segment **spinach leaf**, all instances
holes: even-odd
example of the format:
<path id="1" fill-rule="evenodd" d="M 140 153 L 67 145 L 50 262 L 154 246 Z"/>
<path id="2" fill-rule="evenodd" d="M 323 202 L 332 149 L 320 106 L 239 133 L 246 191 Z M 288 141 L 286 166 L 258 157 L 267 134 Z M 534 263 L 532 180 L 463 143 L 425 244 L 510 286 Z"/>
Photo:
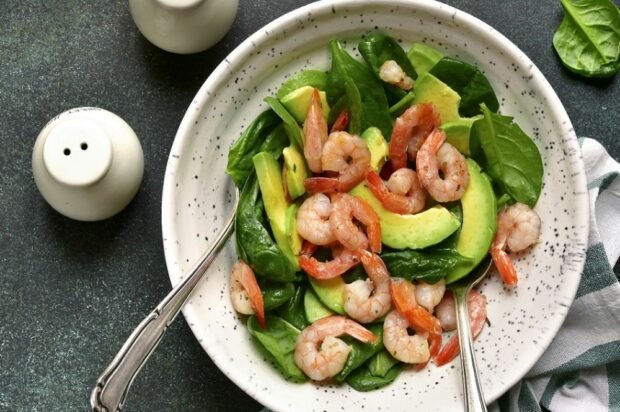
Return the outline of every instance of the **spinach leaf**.
<path id="1" fill-rule="evenodd" d="M 280 100 L 289 93 L 299 88 L 306 86 L 310 86 L 324 91 L 326 90 L 327 74 L 324 72 L 317 70 L 304 70 L 304 71 L 297 73 L 284 82 L 278 90 L 276 94 L 277 99 Z"/>
<path id="2" fill-rule="evenodd" d="M 367 366 L 372 376 L 383 377 L 391 370 L 393 366 L 399 363 L 399 361 L 393 357 L 386 349 L 383 349 L 377 353 L 367 362 Z"/>
<path id="3" fill-rule="evenodd" d="M 259 195 L 259 188 L 257 176 L 252 172 L 245 184 L 241 193 L 237 213 L 235 219 L 235 232 L 238 256 L 251 266 L 258 276 L 262 276 L 267 279 L 284 282 L 297 279 L 295 269 L 291 261 L 279 248 L 272 238 L 266 227 L 263 216 L 264 206 L 262 199 Z"/>
<path id="4" fill-rule="evenodd" d="M 343 368 L 334 378 L 337 382 L 341 382 L 345 381 L 348 375 L 363 364 L 375 354 L 383 348 L 383 324 L 365 325 L 377 338 L 373 343 L 364 343 L 349 337 L 342 338 L 352 347 L 352 349 Z"/>
<path id="5" fill-rule="evenodd" d="M 365 64 L 356 60 L 344 50 L 338 40 L 331 40 L 330 45 L 332 56 L 332 65 L 327 78 L 327 98 L 330 105 L 334 105 L 342 96 L 346 96 L 348 105 L 350 123 L 348 128 L 352 133 L 351 123 L 359 123 L 360 132 L 372 126 L 379 128 L 384 136 L 391 136 L 392 122 L 389 112 L 388 102 L 383 87 Z"/>
<path id="6" fill-rule="evenodd" d="M 389 101 L 395 102 L 402 99 L 407 92 L 394 85 L 384 82 L 379 75 L 381 66 L 388 60 L 393 60 L 400 66 L 407 75 L 413 79 L 417 79 L 417 74 L 405 52 L 395 39 L 380 33 L 374 33 L 367 36 L 360 41 L 358 45 L 358 50 L 376 77 L 381 83 L 385 89 Z"/>
<path id="7" fill-rule="evenodd" d="M 394 105 L 390 106 L 389 111 L 392 116 L 397 117 L 401 115 L 412 103 L 415 97 L 415 93 L 412 91 L 403 96 L 402 99 L 395 103 Z"/>
<path id="8" fill-rule="evenodd" d="M 481 107 L 484 117 L 473 123 L 470 140 L 470 149 L 474 158 L 491 177 L 502 193 L 506 193 L 518 202 L 524 203 L 531 207 L 535 205 L 542 187 L 543 169 L 542 159 L 537 147 L 530 137 L 521 130 L 511 117 L 492 113 L 483 103 Z"/>
<path id="9" fill-rule="evenodd" d="M 565 12 L 564 17 L 553 37 L 553 45 L 562 62 L 569 70 L 587 77 L 609 77 L 620 71 L 620 10 L 611 0 L 560 0 Z"/>
<path id="10" fill-rule="evenodd" d="M 284 125 L 284 128 L 290 140 L 291 144 L 296 146 L 301 149 L 303 148 L 303 133 L 297 121 L 279 101 L 271 96 L 263 99 L 282 120 Z"/>
<path id="11" fill-rule="evenodd" d="M 474 116 L 480 113 L 480 104 L 484 102 L 491 111 L 496 112 L 499 108 L 499 103 L 494 91 L 487 78 L 474 66 L 457 59 L 449 57 L 444 57 L 432 67 L 429 72 L 430 73 L 446 84 L 461 96 L 461 101 L 459 107 L 459 112 L 461 116 L 466 117 Z"/>
<path id="12" fill-rule="evenodd" d="M 298 329 L 279 317 L 266 315 L 266 329 L 261 329 L 254 315 L 249 318 L 247 324 L 248 329 L 254 338 L 256 343 L 269 354 L 275 365 L 286 378 L 298 382 L 302 382 L 308 380 L 305 375 L 297 366 L 294 360 L 294 350 L 297 337 L 300 333 Z"/>
<path id="13" fill-rule="evenodd" d="M 273 132 L 281 123 L 280 119 L 273 110 L 267 110 L 259 115 L 248 127 L 231 147 L 228 155 L 227 172 L 231 177 L 237 187 L 241 188 L 245 182 L 250 173 L 254 168 L 252 161 L 252 157 L 257 153 L 261 151 L 269 151 L 277 157 L 282 151 L 285 145 L 281 146 L 281 131 Z"/>
<path id="14" fill-rule="evenodd" d="M 372 374 L 367 366 L 360 367 L 348 377 L 347 382 L 353 388 L 358 391 L 364 392 L 378 389 L 386 386 L 395 380 L 403 369 L 403 364 L 397 364 L 390 369 L 383 377 L 371 375 Z"/>
<path id="15" fill-rule="evenodd" d="M 265 311 L 272 310 L 281 306 L 288 302 L 295 294 L 295 285 L 291 282 L 282 282 L 264 281 L 259 283 L 260 288 L 263 296 L 264 307 Z"/>
<path id="16" fill-rule="evenodd" d="M 304 312 L 304 297 L 307 286 L 307 282 L 300 282 L 296 284 L 294 295 L 286 302 L 286 304 L 279 308 L 278 312 L 279 316 L 301 330 L 307 326 L 307 323 Z"/>
<path id="17" fill-rule="evenodd" d="M 409 280 L 416 279 L 420 279 L 430 283 L 436 282 L 445 277 L 449 270 L 461 263 L 465 263 L 470 261 L 470 259 L 461 255 L 454 249 L 434 249 L 414 250 L 409 249 L 384 251 L 381 256 L 386 265 L 391 276 L 396 277 L 401 277 Z"/>

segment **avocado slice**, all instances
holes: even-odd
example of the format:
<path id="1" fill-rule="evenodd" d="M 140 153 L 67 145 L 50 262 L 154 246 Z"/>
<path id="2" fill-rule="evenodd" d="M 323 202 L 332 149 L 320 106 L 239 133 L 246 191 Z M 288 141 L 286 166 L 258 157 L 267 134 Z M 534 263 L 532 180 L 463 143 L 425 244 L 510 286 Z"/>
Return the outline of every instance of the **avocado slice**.
<path id="1" fill-rule="evenodd" d="M 457 240 L 456 249 L 460 254 L 471 259 L 470 263 L 463 263 L 453 268 L 446 276 L 446 283 L 451 283 L 467 275 L 488 253 L 496 231 L 497 221 L 497 202 L 490 179 L 481 170 L 477 163 L 471 159 L 467 159 L 467 164 L 470 177 L 468 186 L 461 200 L 463 216 L 463 224 Z"/>
<path id="2" fill-rule="evenodd" d="M 419 76 L 427 72 L 440 60 L 445 56 L 442 53 L 422 43 L 414 43 L 407 53 L 407 56 L 414 67 L 418 76 Z"/>
<path id="3" fill-rule="evenodd" d="M 334 312 L 325 306 L 317 296 L 312 288 L 308 288 L 304 295 L 304 311 L 306 319 L 309 323 L 313 323 L 317 320 L 334 314 Z"/>
<path id="4" fill-rule="evenodd" d="M 455 121 L 460 119 L 458 108 L 459 108 L 461 96 L 446 84 L 431 74 L 427 72 L 417 78 L 414 88 L 415 96 L 413 100 L 413 104 L 426 103 L 432 103 L 440 113 L 441 119 L 441 124 L 445 123 Z"/>
<path id="5" fill-rule="evenodd" d="M 310 174 L 305 160 L 299 149 L 296 146 L 292 145 L 283 149 L 284 166 L 284 170 L 283 172 L 286 180 L 289 196 L 293 200 L 299 197 L 305 193 L 304 180 L 310 176 Z"/>
<path id="6" fill-rule="evenodd" d="M 288 242 L 292 252 L 296 256 L 298 256 L 301 250 L 302 245 L 302 241 L 297 231 L 296 222 L 296 216 L 301 204 L 293 203 L 287 208 L 286 215 L 285 225 Z"/>
<path id="7" fill-rule="evenodd" d="M 294 265 L 295 269 L 299 270 L 298 261 L 292 250 L 287 232 L 287 210 L 289 205 L 285 196 L 282 181 L 280 166 L 274 156 L 267 152 L 260 152 L 253 157 L 253 161 L 266 213 L 276 242 L 278 246 Z"/>
<path id="8" fill-rule="evenodd" d="M 403 215 L 391 212 L 383 208 L 381 203 L 363 182 L 350 191 L 351 194 L 366 200 L 379 216 L 381 228 L 382 242 L 389 247 L 396 249 L 421 249 L 438 243 L 445 239 L 457 230 L 460 226 L 459 219 L 444 207 L 440 205 L 435 206 L 421 213 L 410 215 Z"/>
<path id="9" fill-rule="evenodd" d="M 444 123 L 439 127 L 446 133 L 446 141 L 449 143 L 466 156 L 470 156 L 469 142 L 471 129 L 474 122 L 482 118 L 484 116 L 480 115 L 469 118 L 463 118 L 450 122 Z"/>
<path id="10" fill-rule="evenodd" d="M 299 123 L 303 123 L 305 119 L 311 103 L 311 99 L 314 88 L 310 86 L 303 86 L 289 93 L 279 100 L 281 103 L 297 121 Z M 326 93 L 323 91 L 319 91 L 322 108 L 322 114 L 326 121 L 328 118 L 330 109 L 326 97 Z"/>
<path id="11" fill-rule="evenodd" d="M 386 161 L 389 153 L 389 147 L 384 137 L 379 129 L 375 127 L 370 127 L 364 131 L 360 137 L 366 141 L 371 155 L 370 164 L 371 168 L 376 171 L 379 172 Z"/>
<path id="12" fill-rule="evenodd" d="M 328 308 L 334 312 L 344 315 L 344 289 L 346 285 L 342 277 L 338 277 L 330 279 L 321 280 L 308 277 L 311 286 L 320 301 Z"/>

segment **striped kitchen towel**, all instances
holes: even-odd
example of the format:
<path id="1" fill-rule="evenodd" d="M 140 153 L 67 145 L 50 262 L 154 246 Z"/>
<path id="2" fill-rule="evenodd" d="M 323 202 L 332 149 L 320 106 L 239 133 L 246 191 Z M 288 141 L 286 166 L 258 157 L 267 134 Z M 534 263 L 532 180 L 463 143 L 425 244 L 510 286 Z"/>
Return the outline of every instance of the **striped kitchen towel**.
<path id="1" fill-rule="evenodd" d="M 620 254 L 620 164 L 611 158 L 603 147 L 594 139 L 584 138 L 580 140 L 588 182 L 590 201 L 590 233 L 585 267 L 575 300 L 570 309 L 563 325 L 547 350 L 526 377 L 490 407 L 490 411 L 501 411 L 539 412 L 546 411 L 579 412 L 620 411 L 620 285 L 612 269 Z"/>

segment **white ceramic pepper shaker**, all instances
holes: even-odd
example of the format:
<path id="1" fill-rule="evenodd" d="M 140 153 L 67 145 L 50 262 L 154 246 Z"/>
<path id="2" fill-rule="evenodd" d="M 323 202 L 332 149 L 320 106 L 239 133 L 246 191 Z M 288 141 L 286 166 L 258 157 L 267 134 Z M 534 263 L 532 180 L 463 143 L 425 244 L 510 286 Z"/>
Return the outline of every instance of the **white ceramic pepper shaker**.
<path id="1" fill-rule="evenodd" d="M 65 216 L 78 220 L 87 221 L 101 220 L 112 216 L 119 212 L 132 200 L 138 189 L 143 176 L 144 166 L 143 152 L 139 140 L 132 129 L 123 119 L 108 111 L 99 108 L 86 107 L 72 109 L 62 113 L 50 121 L 41 131 L 34 145 L 32 160 L 33 173 L 36 185 L 44 198 L 52 207 Z"/>
<path id="2" fill-rule="evenodd" d="M 230 28 L 236 16 L 238 5 L 238 0 L 128 0 L 132 17 L 140 32 L 152 43 L 158 47 L 170 52 L 182 54 L 196 53 L 207 49 L 223 38 Z"/>

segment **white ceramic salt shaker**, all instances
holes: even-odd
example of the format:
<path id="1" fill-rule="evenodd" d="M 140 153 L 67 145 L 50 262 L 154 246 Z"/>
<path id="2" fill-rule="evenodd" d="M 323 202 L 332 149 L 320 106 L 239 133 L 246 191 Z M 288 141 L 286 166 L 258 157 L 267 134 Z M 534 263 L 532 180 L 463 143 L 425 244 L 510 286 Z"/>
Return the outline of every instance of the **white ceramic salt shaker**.
<path id="1" fill-rule="evenodd" d="M 33 173 L 36 185 L 44 198 L 52 207 L 65 216 L 82 221 L 95 221 L 110 217 L 121 211 L 132 199 L 138 190 L 144 171 L 143 151 L 137 136 L 129 125 L 117 115 L 100 108 L 85 107 L 72 109 L 62 113 L 50 121 L 41 131 L 34 145 L 32 160 Z"/>
<path id="2" fill-rule="evenodd" d="M 188 54 L 203 51 L 212 46 L 224 37 L 230 28 L 236 16 L 238 5 L 238 0 L 128 0 L 132 17 L 140 32 L 152 43 L 160 48 L 173 53 Z"/>

